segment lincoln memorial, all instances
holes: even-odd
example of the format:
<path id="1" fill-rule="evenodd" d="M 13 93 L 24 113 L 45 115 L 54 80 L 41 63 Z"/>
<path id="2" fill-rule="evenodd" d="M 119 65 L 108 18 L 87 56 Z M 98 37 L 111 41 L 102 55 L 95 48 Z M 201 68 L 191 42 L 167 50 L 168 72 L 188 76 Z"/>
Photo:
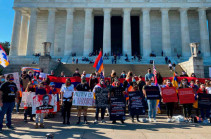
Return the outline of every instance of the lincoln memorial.
<path id="1" fill-rule="evenodd" d="M 11 59 L 26 58 L 33 58 L 32 56 L 36 53 L 43 54 L 43 42 L 52 42 L 51 46 L 50 55 L 54 58 L 63 57 L 67 57 L 74 53 L 78 56 L 88 56 L 91 52 L 99 51 L 102 47 L 103 53 L 129 55 L 127 56 L 140 55 L 143 57 L 148 57 L 152 52 L 158 56 L 162 53 L 167 56 L 175 57 L 179 54 L 183 57 L 191 57 L 190 42 L 199 42 L 199 49 L 203 57 L 206 58 L 210 57 L 211 53 L 210 49 L 211 31 L 211 0 L 14 0 L 14 6 L 15 14 L 10 54 Z"/>

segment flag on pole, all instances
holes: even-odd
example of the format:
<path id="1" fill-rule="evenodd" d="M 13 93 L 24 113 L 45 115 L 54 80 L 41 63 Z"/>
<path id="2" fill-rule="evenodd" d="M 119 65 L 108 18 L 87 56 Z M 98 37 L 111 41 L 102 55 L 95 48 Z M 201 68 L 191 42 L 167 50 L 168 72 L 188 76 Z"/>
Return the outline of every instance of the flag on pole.
<path id="1" fill-rule="evenodd" d="M 154 82 L 155 86 L 158 86 L 157 79 L 157 73 L 154 61 L 153 59 L 153 70 L 154 78 Z"/>
<path id="2" fill-rule="evenodd" d="M 4 68 L 8 66 L 9 65 L 9 61 L 6 53 L 1 44 L 0 45 L 0 66 L 1 64 Z"/>
<path id="3" fill-rule="evenodd" d="M 172 82 L 173 87 L 178 88 L 178 80 L 175 72 L 174 71 Z"/>
<path id="4" fill-rule="evenodd" d="M 96 68 L 97 72 L 99 73 L 103 72 L 104 68 L 103 63 L 102 51 L 101 50 L 97 58 L 98 59 L 96 59 L 94 64 L 93 67 Z"/>

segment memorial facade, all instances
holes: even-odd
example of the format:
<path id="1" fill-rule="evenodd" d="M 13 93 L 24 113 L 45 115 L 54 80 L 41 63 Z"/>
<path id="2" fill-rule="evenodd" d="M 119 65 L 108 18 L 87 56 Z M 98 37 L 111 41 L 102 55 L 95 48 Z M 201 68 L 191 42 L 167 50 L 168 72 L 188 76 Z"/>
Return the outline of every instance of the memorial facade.
<path id="1" fill-rule="evenodd" d="M 210 32 L 211 34 L 211 0 L 14 0 L 14 6 L 15 14 L 10 53 L 10 57 L 30 57 L 37 53 L 43 53 L 43 42 L 52 42 L 50 55 L 55 58 L 60 57 L 66 57 L 74 53 L 78 56 L 88 56 L 91 52 L 103 49 L 103 53 L 128 55 L 130 56 L 135 54 L 144 57 L 148 57 L 152 53 L 160 56 L 163 50 L 164 55 L 173 56 L 181 55 L 183 57 L 191 57 L 190 42 L 199 42 L 199 49 L 204 57 L 210 57 L 211 53 L 211 47 L 210 43 L 211 37 Z"/>

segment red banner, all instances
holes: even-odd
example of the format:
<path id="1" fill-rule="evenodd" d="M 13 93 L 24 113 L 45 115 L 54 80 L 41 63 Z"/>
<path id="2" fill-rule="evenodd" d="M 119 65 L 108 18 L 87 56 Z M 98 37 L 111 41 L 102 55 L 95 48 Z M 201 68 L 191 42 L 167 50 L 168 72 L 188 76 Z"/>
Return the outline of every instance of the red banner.
<path id="1" fill-rule="evenodd" d="M 178 89 L 179 99 L 180 104 L 185 104 L 194 103 L 195 101 L 194 93 L 192 88 L 184 88 L 182 89 Z"/>
<path id="2" fill-rule="evenodd" d="M 173 102 L 178 102 L 178 96 L 177 98 L 176 88 L 174 87 L 170 87 L 168 88 L 161 88 L 162 92 L 162 98 L 164 103 Z"/>

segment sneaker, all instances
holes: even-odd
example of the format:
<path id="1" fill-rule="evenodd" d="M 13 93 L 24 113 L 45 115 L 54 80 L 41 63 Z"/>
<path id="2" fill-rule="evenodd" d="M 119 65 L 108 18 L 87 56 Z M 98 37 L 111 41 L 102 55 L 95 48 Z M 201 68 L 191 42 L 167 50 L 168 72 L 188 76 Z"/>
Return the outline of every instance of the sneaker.
<path id="1" fill-rule="evenodd" d="M 171 121 L 171 119 L 169 118 L 167 118 L 167 122 L 170 123 Z"/>
<path id="2" fill-rule="evenodd" d="M 100 122 L 105 123 L 106 123 L 106 121 L 104 119 Z"/>
<path id="3" fill-rule="evenodd" d="M 35 127 L 37 130 L 38 126 L 38 123 L 36 123 Z"/>
<path id="4" fill-rule="evenodd" d="M 44 128 L 44 124 L 42 122 L 40 125 L 41 128 Z"/>
<path id="5" fill-rule="evenodd" d="M 11 126 L 7 126 L 7 128 L 11 130 L 15 130 L 15 128 L 14 127 L 10 125 Z"/>
<path id="6" fill-rule="evenodd" d="M 171 118 L 171 120 L 170 118 L 171 122 L 175 122 L 175 119 Z"/>
<path id="7" fill-rule="evenodd" d="M 95 119 L 94 124 L 98 124 L 98 121 L 96 120 Z"/>
<path id="8" fill-rule="evenodd" d="M 149 118 L 148 121 L 151 122 L 152 122 L 151 118 Z"/>
<path id="9" fill-rule="evenodd" d="M 155 124 L 157 122 L 155 118 L 153 121 Z"/>
<path id="10" fill-rule="evenodd" d="M 209 123 L 207 119 L 203 121 L 203 124 L 208 124 Z"/>

